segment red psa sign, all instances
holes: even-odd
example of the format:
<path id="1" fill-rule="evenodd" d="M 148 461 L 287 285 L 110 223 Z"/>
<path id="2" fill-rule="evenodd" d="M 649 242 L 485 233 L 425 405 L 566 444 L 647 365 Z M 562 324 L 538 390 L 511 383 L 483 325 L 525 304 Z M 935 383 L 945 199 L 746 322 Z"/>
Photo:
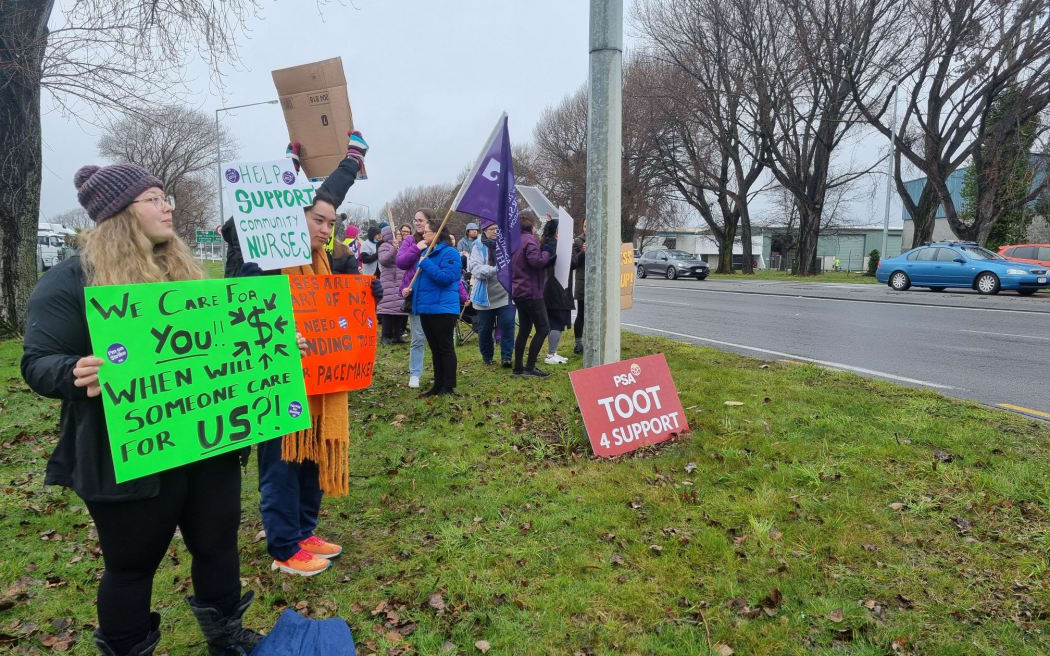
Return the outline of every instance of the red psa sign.
<path id="1" fill-rule="evenodd" d="M 569 374 L 594 454 L 600 457 L 609 457 L 626 453 L 644 446 L 667 440 L 673 436 L 689 431 L 687 421 L 664 355 L 655 354 L 643 357 L 571 372 Z"/>

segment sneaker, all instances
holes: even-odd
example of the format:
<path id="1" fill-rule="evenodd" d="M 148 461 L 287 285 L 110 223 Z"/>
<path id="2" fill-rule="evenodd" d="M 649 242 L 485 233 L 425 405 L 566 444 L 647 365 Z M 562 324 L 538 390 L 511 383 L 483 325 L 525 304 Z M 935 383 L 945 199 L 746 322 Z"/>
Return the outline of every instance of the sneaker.
<path id="1" fill-rule="evenodd" d="M 567 362 L 567 359 L 560 356 L 556 354 L 548 354 L 545 358 L 545 364 L 562 364 Z"/>
<path id="2" fill-rule="evenodd" d="M 483 364 L 487 366 L 491 366 L 495 364 L 494 360 L 483 360 Z"/>
<path id="3" fill-rule="evenodd" d="M 520 377 L 524 376 L 524 370 L 520 368 L 515 368 L 512 372 L 512 376 L 516 377 Z"/>
<path id="4" fill-rule="evenodd" d="M 340 555 L 342 551 L 342 547 L 337 544 L 325 541 L 314 535 L 306 539 L 299 542 L 300 547 L 320 558 L 326 559 L 330 559 Z"/>
<path id="5" fill-rule="evenodd" d="M 525 377 L 540 378 L 545 378 L 550 376 L 549 373 L 539 369 L 535 367 L 529 369 L 525 369 L 521 375 Z"/>
<path id="6" fill-rule="evenodd" d="M 574 354 L 582 354 L 583 352 L 583 344 L 581 341 L 577 341 L 574 346 L 573 350 Z"/>
<path id="7" fill-rule="evenodd" d="M 271 570 L 278 570 L 285 573 L 304 576 L 312 576 L 326 570 L 331 564 L 328 560 L 321 558 L 306 550 L 301 548 L 298 552 L 286 561 L 281 561 L 275 560 L 271 566 Z"/>
<path id="8" fill-rule="evenodd" d="M 411 388 L 420 388 L 420 380 L 418 376 L 411 376 L 408 385 Z"/>
<path id="9" fill-rule="evenodd" d="M 509 360 L 503 360 L 501 364 L 502 368 L 512 368 L 512 361 L 508 359 Z"/>

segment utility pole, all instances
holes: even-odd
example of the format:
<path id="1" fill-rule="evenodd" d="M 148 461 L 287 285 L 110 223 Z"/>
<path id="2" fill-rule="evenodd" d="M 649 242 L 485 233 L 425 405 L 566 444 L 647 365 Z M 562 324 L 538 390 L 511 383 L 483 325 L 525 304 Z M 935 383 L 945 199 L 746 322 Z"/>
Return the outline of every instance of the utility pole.
<path id="1" fill-rule="evenodd" d="M 620 360 L 620 301 L 621 188 L 622 138 L 622 71 L 623 23 L 622 0 L 591 0 L 589 38 L 589 91 L 586 192 L 587 248 L 585 272 L 586 286 L 584 340 L 584 367 L 592 367 Z"/>

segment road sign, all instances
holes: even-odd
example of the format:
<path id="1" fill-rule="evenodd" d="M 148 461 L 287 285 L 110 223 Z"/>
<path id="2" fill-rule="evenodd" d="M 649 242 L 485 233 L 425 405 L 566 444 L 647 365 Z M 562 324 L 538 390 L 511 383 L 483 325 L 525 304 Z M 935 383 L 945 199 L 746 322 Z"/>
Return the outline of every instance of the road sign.
<path id="1" fill-rule="evenodd" d="M 222 241 L 220 236 L 214 232 L 209 230 L 196 230 L 196 244 L 215 243 L 219 243 Z"/>

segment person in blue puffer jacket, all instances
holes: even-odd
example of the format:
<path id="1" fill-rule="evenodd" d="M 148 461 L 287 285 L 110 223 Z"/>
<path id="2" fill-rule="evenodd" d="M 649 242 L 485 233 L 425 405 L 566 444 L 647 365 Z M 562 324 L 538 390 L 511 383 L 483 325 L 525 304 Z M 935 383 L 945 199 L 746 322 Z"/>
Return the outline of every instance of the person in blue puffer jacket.
<path id="1" fill-rule="evenodd" d="M 413 313 L 419 315 L 423 331 L 432 354 L 434 373 L 434 384 L 423 396 L 452 395 L 455 391 L 457 360 L 454 341 L 454 330 L 460 309 L 461 258 L 459 252 L 445 240 L 435 238 L 440 224 L 435 218 L 429 218 L 425 225 L 422 240 L 428 244 L 428 250 L 419 260 L 419 275 L 413 287 L 412 299 Z"/>

